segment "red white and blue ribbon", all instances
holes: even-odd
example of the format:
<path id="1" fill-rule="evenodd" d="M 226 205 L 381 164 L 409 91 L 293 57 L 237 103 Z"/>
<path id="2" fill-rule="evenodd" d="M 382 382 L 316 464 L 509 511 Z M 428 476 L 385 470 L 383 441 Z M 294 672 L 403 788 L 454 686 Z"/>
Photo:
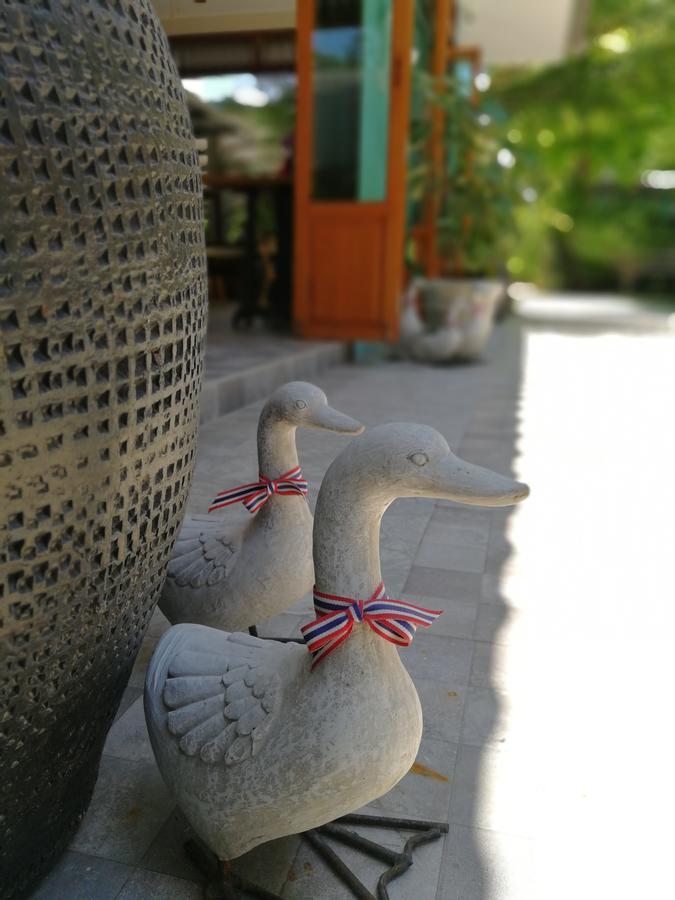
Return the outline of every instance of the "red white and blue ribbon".
<path id="1" fill-rule="evenodd" d="M 355 623 L 365 623 L 378 635 L 391 643 L 401 646 L 409 646 L 412 642 L 417 626 L 429 627 L 443 611 L 425 609 L 404 601 L 387 597 L 382 581 L 368 600 L 352 599 L 324 593 L 314 589 L 314 606 L 317 617 L 315 621 L 302 627 L 301 631 L 308 649 L 313 655 L 312 670 L 349 637 Z"/>
<path id="2" fill-rule="evenodd" d="M 252 513 L 257 512 L 273 494 L 283 495 L 301 495 L 306 497 L 308 493 L 308 483 L 302 476 L 301 466 L 297 466 L 275 479 L 269 479 L 261 474 L 258 482 L 241 485 L 237 487 L 221 491 L 214 499 L 209 507 L 209 512 L 240 502 Z"/>

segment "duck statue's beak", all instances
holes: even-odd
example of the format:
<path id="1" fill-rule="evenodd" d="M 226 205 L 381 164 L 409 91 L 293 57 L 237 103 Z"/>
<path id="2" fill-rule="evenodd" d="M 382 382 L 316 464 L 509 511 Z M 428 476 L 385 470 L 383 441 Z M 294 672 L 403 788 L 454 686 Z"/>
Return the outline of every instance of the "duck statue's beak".
<path id="1" fill-rule="evenodd" d="M 524 500 L 529 494 L 529 488 L 526 484 L 516 481 L 485 468 L 469 463 L 451 453 L 429 466 L 427 473 L 430 480 L 429 489 L 429 496 L 477 506 L 491 507 L 508 506 Z"/>
<path id="2" fill-rule="evenodd" d="M 344 414 L 328 405 L 324 405 L 312 411 L 311 415 L 304 423 L 306 426 L 346 434 L 350 434 L 357 435 L 364 431 L 364 425 L 356 420 Z"/>

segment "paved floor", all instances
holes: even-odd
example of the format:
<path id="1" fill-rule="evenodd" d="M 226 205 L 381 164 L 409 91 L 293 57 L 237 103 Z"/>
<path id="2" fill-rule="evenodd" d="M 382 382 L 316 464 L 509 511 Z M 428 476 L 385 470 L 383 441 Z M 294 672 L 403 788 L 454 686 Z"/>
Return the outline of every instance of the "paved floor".
<path id="1" fill-rule="evenodd" d="M 204 377 L 206 381 L 229 375 L 236 372 L 248 371 L 260 365 L 279 359 L 286 359 L 294 353 L 323 345 L 327 342 L 305 340 L 286 334 L 271 334 L 265 331 L 255 330 L 234 331 L 231 326 L 232 306 L 221 307 L 212 305 L 209 311 L 208 328 L 206 338 L 204 366 Z"/>
<path id="2" fill-rule="evenodd" d="M 204 376 L 201 399 L 200 418 L 202 425 L 269 395 L 276 387 L 290 380 L 313 380 L 322 371 L 346 359 L 347 343 L 342 341 L 318 341 L 304 340 L 285 334 L 273 334 L 258 330 L 234 332 L 231 326 L 233 307 L 212 305 L 209 310 L 208 328 L 206 338 L 204 364 Z"/>
<path id="3" fill-rule="evenodd" d="M 390 592 L 445 609 L 443 617 L 401 654 L 419 690 L 426 726 L 416 769 L 373 807 L 388 813 L 450 821 L 448 839 L 421 849 L 415 867 L 391 887 L 392 899 L 435 900 L 554 900 L 669 896 L 672 792 L 672 661 L 675 649 L 672 559 L 675 339 L 671 333 L 530 322 L 522 329 L 513 321 L 502 327 L 483 365 L 443 369 L 403 364 L 333 368 L 317 378 L 333 404 L 366 422 L 414 420 L 436 425 L 464 457 L 529 481 L 532 497 L 514 511 L 483 511 L 424 500 L 397 501 L 383 519 L 383 571 Z M 43 900 L 90 898 L 200 898 L 198 875 L 181 852 L 187 828 L 160 780 L 147 740 L 140 697 L 144 671 L 153 645 L 167 623 L 156 614 L 107 745 L 92 806 L 64 861 L 34 896 Z M 259 403 L 203 427 L 190 509 L 201 512 L 215 490 L 255 474 L 253 435 Z M 239 870 L 290 900 L 341 900 L 344 889 L 294 837 L 259 847 L 238 862 Z M 300 435 L 301 459 L 314 489 L 344 438 L 309 431 Z M 267 626 L 270 633 L 294 634 L 310 612 L 307 602 Z M 361 878 L 374 888 L 376 867 L 358 862 Z"/>

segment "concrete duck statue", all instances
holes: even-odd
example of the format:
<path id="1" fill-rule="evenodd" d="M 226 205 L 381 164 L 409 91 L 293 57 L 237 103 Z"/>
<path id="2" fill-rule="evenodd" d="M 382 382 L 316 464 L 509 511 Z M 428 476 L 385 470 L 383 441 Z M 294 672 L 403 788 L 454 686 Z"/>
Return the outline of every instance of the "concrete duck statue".
<path id="1" fill-rule="evenodd" d="M 300 427 L 324 429 L 345 434 L 358 434 L 364 429 L 362 424 L 329 406 L 324 392 L 308 382 L 290 382 L 277 389 L 264 405 L 259 418 L 257 440 L 260 481 L 220 492 L 211 506 L 211 510 L 242 502 L 255 516 L 243 526 L 227 525 L 221 517 L 209 521 L 203 516 L 187 516 L 172 553 L 159 606 L 171 623 L 191 622 L 234 631 L 244 629 L 281 612 L 298 601 L 311 589 L 313 581 L 312 544 L 312 516 L 306 501 L 307 487 L 299 466 L 296 444 L 296 430 Z"/>
<path id="2" fill-rule="evenodd" d="M 195 831 L 223 862 L 235 858 L 261 843 L 322 825 L 384 795 L 408 772 L 416 756 L 422 735 L 422 713 L 417 693 L 395 646 L 410 644 L 416 624 L 429 624 L 439 613 L 387 598 L 380 580 L 379 535 L 382 514 L 396 497 L 435 497 L 488 507 L 514 504 L 528 495 L 527 486 L 456 458 L 439 432 L 422 425 L 391 424 L 375 427 L 350 443 L 329 467 L 319 494 L 314 525 L 315 601 L 318 618 L 302 629 L 308 647 L 228 633 L 185 623 L 169 629 L 160 640 L 149 665 L 145 687 L 145 711 L 150 738 L 160 771 Z"/>

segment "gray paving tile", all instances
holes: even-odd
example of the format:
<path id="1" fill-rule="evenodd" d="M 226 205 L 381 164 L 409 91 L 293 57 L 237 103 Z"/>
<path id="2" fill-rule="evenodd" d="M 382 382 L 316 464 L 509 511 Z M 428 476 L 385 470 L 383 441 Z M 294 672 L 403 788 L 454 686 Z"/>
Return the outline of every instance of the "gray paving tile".
<path id="1" fill-rule="evenodd" d="M 128 685 L 124 692 L 116 715 L 115 720 L 119 719 L 129 708 L 132 704 L 142 693 L 142 688 L 136 686 Z"/>
<path id="2" fill-rule="evenodd" d="M 138 655 L 135 662 L 129 681 L 129 686 L 137 688 L 143 689 L 147 667 L 157 642 L 161 636 L 171 626 L 168 621 L 157 607 L 154 612 Z"/>
<path id="3" fill-rule="evenodd" d="M 486 550 L 485 563 L 485 571 L 498 574 L 502 572 L 512 564 L 514 555 L 514 548 L 508 538 L 500 535 L 498 538 L 492 536 Z"/>
<path id="4" fill-rule="evenodd" d="M 374 809 L 380 810 L 382 814 L 443 822 L 447 821 L 448 811 L 458 745 L 446 741 L 423 737 L 414 766 L 408 774 L 390 791 L 370 806 Z"/>
<path id="5" fill-rule="evenodd" d="M 493 687 L 503 690 L 509 690 L 509 674 L 504 645 L 485 641 L 475 641 L 474 646 L 470 684 L 479 687 Z"/>
<path id="6" fill-rule="evenodd" d="M 449 501 L 438 500 L 436 504 L 431 521 L 434 525 L 445 525 L 479 533 L 482 537 L 482 542 L 486 542 L 490 532 L 494 510 L 465 506 Z"/>
<path id="7" fill-rule="evenodd" d="M 478 601 L 481 595 L 482 585 L 481 575 L 473 572 L 450 571 L 433 567 L 419 566 L 413 565 L 405 586 L 406 593 L 428 597 L 447 598 L 451 597 L 460 601 Z"/>
<path id="8" fill-rule="evenodd" d="M 415 556 L 414 562 L 415 566 L 431 567 L 442 570 L 482 573 L 485 567 L 486 555 L 486 548 L 482 546 L 460 546 L 442 541 L 433 541 L 425 536 Z"/>
<path id="9" fill-rule="evenodd" d="M 506 631 L 504 627 L 511 617 L 515 616 L 519 613 L 503 604 L 491 603 L 479 603 L 474 630 L 474 638 L 479 641 L 500 642 L 506 640 Z"/>
<path id="10" fill-rule="evenodd" d="M 184 849 L 185 842 L 196 837 L 181 811 L 177 807 L 162 827 L 141 862 L 142 868 L 200 884 L 204 881 L 204 876 L 193 864 Z M 242 877 L 266 889 L 277 893 L 281 890 L 299 846 L 300 838 L 294 835 L 260 845 L 231 863 L 233 870 Z"/>
<path id="11" fill-rule="evenodd" d="M 31 896 L 31 900 L 95 900 L 113 900 L 134 871 L 131 867 L 111 860 L 69 850 Z"/>
<path id="12" fill-rule="evenodd" d="M 507 476 L 512 475 L 513 448 L 509 443 L 498 443 L 491 439 L 466 436 L 461 446 L 461 456 L 467 460 L 476 464 L 493 470 Z"/>
<path id="13" fill-rule="evenodd" d="M 489 535 L 489 522 L 482 525 L 471 525 L 437 518 L 438 509 L 431 518 L 428 527 L 424 534 L 424 541 L 430 541 L 434 543 L 450 544 L 460 547 L 487 547 Z"/>
<path id="14" fill-rule="evenodd" d="M 147 730 L 143 705 L 142 693 L 124 714 L 115 723 L 108 734 L 104 748 L 104 754 L 122 759 L 154 763 L 154 757 Z"/>
<path id="15" fill-rule="evenodd" d="M 441 875 L 436 900 L 525 900 L 542 900 L 547 891 L 537 884 L 537 877 L 534 870 L 533 845 L 529 839 L 487 830 L 465 827 L 452 824 L 446 839 Z"/>
<path id="16" fill-rule="evenodd" d="M 507 442 L 512 444 L 519 431 L 519 423 L 515 417 L 511 404 L 503 403 L 497 406 L 492 402 L 481 402 L 473 414 L 470 425 L 466 434 L 471 437 L 491 439 L 496 442 Z"/>
<path id="17" fill-rule="evenodd" d="M 137 870 L 117 896 L 117 900 L 168 900 L 203 900 L 203 889 L 199 885 L 170 876 L 144 870 Z"/>
<path id="18" fill-rule="evenodd" d="M 391 596 L 397 596 L 402 593 L 408 578 L 416 552 L 427 524 L 430 510 L 427 506 L 423 515 L 405 516 L 391 516 L 383 520 L 380 543 L 380 559 L 383 578 Z"/>
<path id="19" fill-rule="evenodd" d="M 301 838 L 295 834 L 275 840 L 258 846 L 232 862 L 232 869 L 243 878 L 265 889 L 275 893 L 280 893 L 284 887 L 301 845 Z"/>
<path id="20" fill-rule="evenodd" d="M 384 519 L 400 518 L 409 521 L 417 517 L 429 519 L 433 513 L 435 500 L 423 498 L 397 498 L 391 505 L 385 514 Z"/>
<path id="21" fill-rule="evenodd" d="M 416 678 L 415 684 L 423 711 L 424 731 L 424 736 L 433 739 L 455 742 L 459 742 L 462 722 L 463 707 L 467 688 L 463 687 L 453 690 L 448 690 L 447 686 L 431 680 Z"/>
<path id="22" fill-rule="evenodd" d="M 176 807 L 163 824 L 141 860 L 140 867 L 154 872 L 173 876 L 180 879 L 197 883 L 202 883 L 204 879 L 203 875 L 194 865 L 186 853 L 184 847 L 186 841 L 194 838 L 194 833 L 180 809 Z"/>
<path id="23" fill-rule="evenodd" d="M 501 571 L 489 571 L 483 573 L 480 598 L 481 602 L 504 604 L 506 600 L 503 591 Z"/>
<path id="24" fill-rule="evenodd" d="M 473 647 L 473 642 L 466 640 L 418 632 L 412 645 L 400 651 L 402 661 L 415 683 L 419 679 L 433 680 L 448 690 L 457 690 L 469 684 Z"/>
<path id="25" fill-rule="evenodd" d="M 200 395 L 200 424 L 203 424 L 216 418 L 219 413 L 218 404 L 218 399 L 216 386 L 212 384 L 204 383 Z"/>
<path id="26" fill-rule="evenodd" d="M 393 597 L 403 597 L 411 568 L 411 559 L 404 557 L 394 561 L 386 557 L 381 560 L 381 566 L 383 578 L 385 584 L 389 595 Z"/>
<path id="27" fill-rule="evenodd" d="M 202 422 L 208 422 L 267 394 L 286 381 L 311 379 L 324 369 L 344 360 L 347 345 L 343 342 L 320 342 L 304 341 L 281 335 L 250 335 L 236 334 L 221 324 L 217 326 L 210 320 L 207 336 L 204 389 L 202 393 Z"/>
<path id="28" fill-rule="evenodd" d="M 459 601 L 453 598 L 437 598 L 418 595 L 405 591 L 405 599 L 415 604 L 431 609 L 442 610 L 442 614 L 431 627 L 430 634 L 438 636 L 449 636 L 461 638 L 472 638 L 478 608 L 478 604 L 472 601 Z"/>
<path id="29" fill-rule="evenodd" d="M 492 830 L 529 838 L 536 836 L 538 819 L 536 811 L 537 796 L 531 789 L 533 775 L 531 760 L 520 753 L 486 747 L 469 746 L 461 744 L 459 748 L 455 767 L 452 794 L 450 805 L 450 821 L 455 824 Z"/>
<path id="30" fill-rule="evenodd" d="M 71 849 L 132 865 L 140 861 L 168 816 L 174 804 L 155 765 L 103 756 L 98 779 L 90 807 L 71 845 Z"/>
<path id="31" fill-rule="evenodd" d="M 226 377 L 214 385 L 217 396 L 217 405 L 218 415 L 221 416 L 244 405 L 243 394 L 243 379 L 235 377 Z"/>
<path id="32" fill-rule="evenodd" d="M 497 749 L 506 742 L 508 730 L 508 697 L 495 691 L 491 686 L 480 687 L 470 685 L 466 692 L 460 740 L 464 744 L 480 746 L 489 744 Z"/>
<path id="33" fill-rule="evenodd" d="M 422 501 L 419 505 L 413 499 L 409 506 L 400 513 L 396 503 L 392 505 L 382 518 L 380 533 L 381 544 L 384 549 L 393 548 L 410 551 L 416 549 L 425 533 L 432 513 L 433 507 L 427 502 Z"/>

